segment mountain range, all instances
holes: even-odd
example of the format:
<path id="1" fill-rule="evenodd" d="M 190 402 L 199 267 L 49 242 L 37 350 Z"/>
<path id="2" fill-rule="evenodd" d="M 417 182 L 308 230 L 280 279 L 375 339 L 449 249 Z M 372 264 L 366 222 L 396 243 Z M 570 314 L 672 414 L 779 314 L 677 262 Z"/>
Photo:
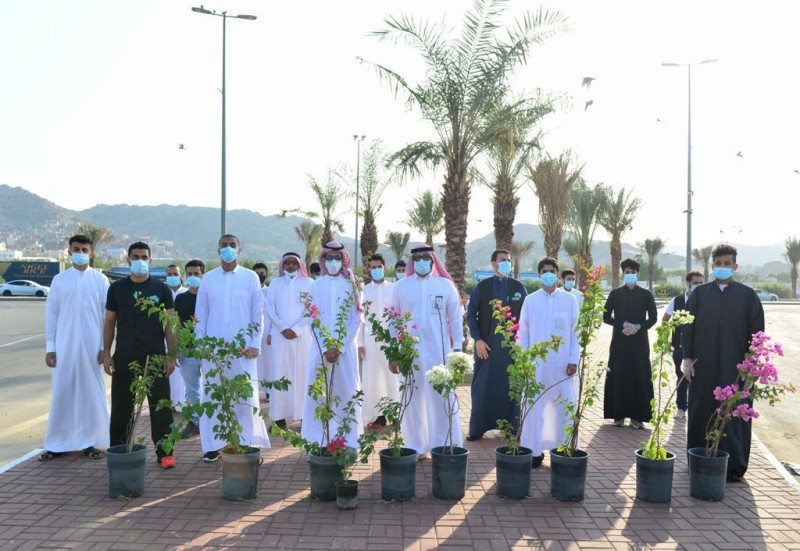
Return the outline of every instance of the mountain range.
<path id="1" fill-rule="evenodd" d="M 141 206 L 125 204 L 110 205 L 100 204 L 84 210 L 67 209 L 19 187 L 0 185 L 0 237 L 35 235 L 41 240 L 62 240 L 73 232 L 78 223 L 88 223 L 108 227 L 116 238 L 114 244 L 123 247 L 135 240 L 165 243 L 166 256 L 175 259 L 215 257 L 215 245 L 219 236 L 219 210 L 215 208 L 172 205 Z M 305 251 L 294 230 L 305 218 L 292 215 L 282 216 L 276 215 L 266 216 L 250 210 L 238 209 L 228 211 L 227 228 L 239 237 L 246 257 L 275 263 L 284 252 L 291 250 L 303 255 Z M 783 243 L 766 246 L 738 245 L 741 263 L 759 272 L 770 268 L 774 274 L 783 264 Z M 495 247 L 494 233 L 490 233 L 467 244 L 468 271 L 488 268 L 490 256 Z M 528 270 L 544 255 L 542 231 L 537 224 L 517 224 L 514 228 L 516 241 L 535 241 L 533 252 L 524 262 L 523 269 Z M 609 263 L 610 257 L 608 241 L 595 240 L 592 251 L 595 262 Z M 685 264 L 684 256 L 665 254 L 658 257 L 659 264 L 666 269 L 679 268 Z M 641 255 L 641 250 L 634 245 L 623 243 L 623 257 Z M 395 259 L 387 247 L 383 246 L 379 249 L 391 264 Z M 336 238 L 352 249 L 353 238 L 339 235 Z M 380 235 L 384 234 L 386 228 L 379 228 Z"/>

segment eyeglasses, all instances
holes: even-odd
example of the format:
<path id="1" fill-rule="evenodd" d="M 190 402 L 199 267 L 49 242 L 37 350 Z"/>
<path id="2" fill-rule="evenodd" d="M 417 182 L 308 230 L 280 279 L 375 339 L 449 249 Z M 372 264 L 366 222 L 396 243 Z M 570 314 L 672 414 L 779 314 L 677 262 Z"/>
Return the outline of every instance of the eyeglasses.
<path id="1" fill-rule="evenodd" d="M 432 256 L 428 255 L 412 255 L 412 261 L 426 260 L 430 261 Z"/>
<path id="2" fill-rule="evenodd" d="M 323 258 L 327 261 L 342 260 L 342 257 L 340 256 L 327 255 Z"/>

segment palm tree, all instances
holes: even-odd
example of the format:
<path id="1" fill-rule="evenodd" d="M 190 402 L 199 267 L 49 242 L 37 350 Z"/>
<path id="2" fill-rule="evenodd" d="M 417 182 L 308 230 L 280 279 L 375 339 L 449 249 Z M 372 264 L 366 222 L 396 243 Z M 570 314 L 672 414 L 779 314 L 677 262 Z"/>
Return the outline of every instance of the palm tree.
<path id="1" fill-rule="evenodd" d="M 530 254 L 533 250 L 535 242 L 531 241 L 519 242 L 521 241 L 513 241 L 509 249 L 512 257 L 514 277 L 518 279 L 519 277 L 524 258 Z"/>
<path id="2" fill-rule="evenodd" d="M 340 219 L 341 215 L 336 213 L 337 207 L 344 196 L 344 192 L 342 188 L 340 177 L 335 170 L 329 170 L 327 182 L 323 187 L 313 176 L 309 176 L 309 183 L 316 197 L 319 204 L 319 211 L 306 213 L 306 215 L 311 217 L 318 221 L 322 226 L 321 239 L 321 243 L 326 243 L 334 239 L 333 231 L 344 232 L 344 226 Z"/>
<path id="3" fill-rule="evenodd" d="M 708 282 L 709 272 L 709 267 L 711 259 L 711 255 L 713 251 L 713 245 L 711 245 L 701 248 L 696 248 L 692 250 L 692 255 L 698 263 L 700 263 L 703 267 L 704 280 Z"/>
<path id="4" fill-rule="evenodd" d="M 560 13 L 541 10 L 535 13 L 527 12 L 510 27 L 505 27 L 503 19 L 508 9 L 505 0 L 476 0 L 473 9 L 465 14 L 462 33 L 458 38 L 449 39 L 445 23 L 433 24 L 406 16 L 386 20 L 387 29 L 373 33 L 379 37 L 412 46 L 421 55 L 426 71 L 421 81 L 414 83 L 398 72 L 379 64 L 372 64 L 381 80 L 389 85 L 395 95 L 401 92 L 406 96 L 408 106 L 418 108 L 423 118 L 432 125 L 436 138 L 432 141 L 420 141 L 409 144 L 389 158 L 402 176 L 419 176 L 422 168 L 444 166 L 445 174 L 442 197 L 445 216 L 446 266 L 460 292 L 464 294 L 466 279 L 466 248 L 467 224 L 471 192 L 470 171 L 473 162 L 497 131 L 498 119 L 488 117 L 507 95 L 510 75 L 515 68 L 527 62 L 529 50 L 565 27 L 566 19 Z M 510 115 L 523 106 L 513 105 L 506 114 Z"/>
<path id="5" fill-rule="evenodd" d="M 519 110 L 514 116 L 509 118 L 506 114 L 511 107 L 506 105 L 492 115 L 500 118 L 497 135 L 492 137 L 487 147 L 487 159 L 489 167 L 489 178 L 479 178 L 493 193 L 492 197 L 495 239 L 497 249 L 509 249 L 514 237 L 513 227 L 517 208 L 520 200 L 518 193 L 524 182 L 520 181 L 519 177 L 523 170 L 529 163 L 533 154 L 539 149 L 539 134 L 530 137 L 533 128 L 538 125 L 542 118 L 553 111 L 552 101 L 547 100 L 528 101 L 528 108 Z"/>
<path id="6" fill-rule="evenodd" d="M 425 235 L 425 243 L 432 245 L 434 237 L 443 231 L 445 227 L 445 215 L 442 203 L 438 201 L 430 190 L 425 190 L 413 199 L 413 206 L 408 210 L 409 222 L 410 226 Z"/>
<path id="7" fill-rule="evenodd" d="M 653 291 L 654 278 L 657 265 L 657 257 L 665 247 L 665 241 L 659 237 L 645 239 L 643 243 L 639 243 L 638 247 L 644 250 L 647 257 L 648 267 L 648 288 L 652 293 Z"/>
<path id="8" fill-rule="evenodd" d="M 548 156 L 537 163 L 535 167 L 529 167 L 528 174 L 539 201 L 539 222 L 544 238 L 545 255 L 557 260 L 571 201 L 571 191 L 574 184 L 579 178 L 584 165 L 576 167 L 571 167 L 571 155 L 568 151 L 555 158 Z"/>
<path id="9" fill-rule="evenodd" d="M 90 258 L 90 266 L 94 268 L 95 260 L 95 256 L 99 251 L 100 246 L 104 245 L 115 238 L 110 229 L 102 226 L 98 226 L 88 223 L 82 223 L 76 227 L 75 233 L 79 235 L 84 235 L 90 238 L 93 242 L 92 250 L 96 253 Z"/>
<path id="10" fill-rule="evenodd" d="M 616 194 L 612 188 L 607 187 L 604 205 L 599 217 L 599 222 L 611 238 L 610 244 L 612 287 L 617 288 L 620 283 L 619 269 L 622 253 L 621 239 L 623 234 L 632 227 L 631 225 L 643 203 L 640 199 L 632 195 L 632 191 L 621 188 Z"/>
<path id="11" fill-rule="evenodd" d="M 396 258 L 395 263 L 399 261 L 405 257 L 405 252 L 410 239 L 410 233 L 395 232 L 389 231 L 386 236 L 386 242 Z"/>
<path id="12" fill-rule="evenodd" d="M 593 266 L 593 259 L 591 251 L 595 232 L 599 223 L 598 219 L 606 200 L 606 192 L 603 185 L 599 184 L 593 188 L 588 187 L 583 179 L 579 179 L 572 190 L 570 207 L 566 225 L 574 237 L 577 249 L 574 255 L 576 270 L 583 274 L 585 270 Z"/>
<path id="13" fill-rule="evenodd" d="M 305 260 L 306 266 L 315 261 L 319 254 L 321 242 L 320 238 L 322 234 L 323 226 L 306 220 L 294 228 L 295 233 L 305 247 Z"/>
<path id="14" fill-rule="evenodd" d="M 383 206 L 380 201 L 383 194 L 392 181 L 391 177 L 382 173 L 382 169 L 385 164 L 385 154 L 380 140 L 373 140 L 364 155 L 363 166 L 360 178 L 360 185 L 358 203 L 358 207 L 363 218 L 363 224 L 361 228 L 359 246 L 362 259 L 367 258 L 378 250 L 379 243 L 376 222 L 377 215 Z"/>
<path id="15" fill-rule="evenodd" d="M 793 237 L 787 237 L 785 244 L 786 252 L 784 253 L 784 257 L 791 267 L 790 272 L 791 288 L 792 298 L 797 298 L 798 265 L 800 262 L 800 239 Z"/>

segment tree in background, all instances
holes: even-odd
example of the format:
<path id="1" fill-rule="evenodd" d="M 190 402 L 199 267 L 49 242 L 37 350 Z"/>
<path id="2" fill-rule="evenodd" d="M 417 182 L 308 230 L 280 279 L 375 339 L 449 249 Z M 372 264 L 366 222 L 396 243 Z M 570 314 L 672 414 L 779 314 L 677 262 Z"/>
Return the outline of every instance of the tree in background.
<path id="1" fill-rule="evenodd" d="M 378 232 L 376 224 L 376 217 L 382 207 L 381 198 L 383 194 L 392 181 L 390 176 L 383 173 L 382 169 L 385 165 L 385 154 L 380 140 L 373 140 L 364 155 L 362 173 L 360 179 L 358 206 L 363 219 L 363 223 L 360 234 L 359 246 L 362 259 L 368 258 L 377 251 L 379 245 Z M 355 264 L 361 265 L 358 259 L 354 259 Z"/>
<path id="2" fill-rule="evenodd" d="M 571 153 L 568 151 L 555 158 L 548 156 L 540 161 L 533 167 L 528 167 L 528 176 L 539 201 L 539 222 L 544 238 L 545 253 L 547 257 L 557 259 L 561 244 L 571 201 L 571 189 L 580 177 L 584 165 L 573 166 Z"/>
<path id="3" fill-rule="evenodd" d="M 526 63 L 530 49 L 566 27 L 566 18 L 559 13 L 546 11 L 526 12 L 508 27 L 504 20 L 508 7 L 504 0 L 476 0 L 473 8 L 464 15 L 462 34 L 453 40 L 447 36 L 449 29 L 444 23 L 436 24 L 416 20 L 408 16 L 393 17 L 386 20 L 387 29 L 373 33 L 378 37 L 413 47 L 420 55 L 425 67 L 424 77 L 415 85 L 405 76 L 383 65 L 372 64 L 381 80 L 389 85 L 395 95 L 402 92 L 409 107 L 416 107 L 423 118 L 431 124 L 436 136 L 435 140 L 410 143 L 389 158 L 402 176 L 419 176 L 424 165 L 433 168 L 444 166 L 445 172 L 442 199 L 445 217 L 446 267 L 461 295 L 465 293 L 467 224 L 471 191 L 470 172 L 473 162 L 498 132 L 499 118 L 489 116 L 508 96 L 509 78 L 515 68 Z M 520 106 L 513 105 L 506 113 L 511 117 Z"/>
<path id="4" fill-rule="evenodd" d="M 696 248 L 692 250 L 692 254 L 695 260 L 703 266 L 704 281 L 708 281 L 709 273 L 709 267 L 711 260 L 711 255 L 713 251 L 713 244 L 705 247 L 700 248 Z"/>
<path id="5" fill-rule="evenodd" d="M 522 242 L 514 240 L 509 248 L 512 258 L 514 277 L 518 279 L 520 274 L 523 261 L 528 255 L 532 253 L 535 243 L 534 241 L 528 241 Z"/>
<path id="6" fill-rule="evenodd" d="M 305 247 L 305 262 L 307 266 L 316 261 L 320 251 L 321 241 L 323 226 L 306 220 L 294 228 L 295 233 Z"/>
<path id="7" fill-rule="evenodd" d="M 652 293 L 654 282 L 655 274 L 657 266 L 657 256 L 662 252 L 665 247 L 665 241 L 659 237 L 645 239 L 643 243 L 639 243 L 638 247 L 644 250 L 647 260 L 648 288 Z"/>
<path id="8" fill-rule="evenodd" d="M 577 181 L 572 190 L 568 216 L 566 224 L 575 242 L 575 252 L 571 254 L 575 261 L 575 268 L 581 276 L 585 275 L 587 270 L 593 266 L 592 248 L 595 232 L 599 224 L 599 216 L 602 211 L 607 195 L 603 185 L 599 184 L 591 189 L 582 178 Z"/>
<path id="9" fill-rule="evenodd" d="M 785 247 L 786 251 L 783 256 L 790 265 L 791 294 L 792 298 L 797 298 L 798 266 L 800 263 L 800 239 L 793 237 L 787 237 L 785 241 Z"/>
<path id="10" fill-rule="evenodd" d="M 599 222 L 611 238 L 610 244 L 612 288 L 617 288 L 620 284 L 620 273 L 619 266 L 621 262 L 622 250 L 621 241 L 622 235 L 632 227 L 632 223 L 643 203 L 639 198 L 633 196 L 632 191 L 622 188 L 615 193 L 612 188 L 606 187 L 607 196 L 600 214 Z"/>
<path id="11" fill-rule="evenodd" d="M 405 258 L 406 249 L 410 240 L 410 233 L 406 233 L 389 231 L 386 236 L 386 243 L 395 256 L 395 263 Z"/>
<path id="12" fill-rule="evenodd" d="M 314 219 L 321 224 L 322 228 L 321 235 L 321 243 L 326 243 L 334 239 L 333 231 L 344 232 L 344 227 L 341 221 L 341 214 L 337 214 L 337 208 L 341 202 L 345 195 L 339 174 L 334 170 L 329 170 L 327 182 L 323 185 L 318 182 L 313 176 L 309 176 L 309 183 L 319 204 L 319 211 L 306 212 L 306 215 Z"/>
<path id="13" fill-rule="evenodd" d="M 94 268 L 95 262 L 95 256 L 99 254 L 100 247 L 108 243 L 115 238 L 108 227 L 98 226 L 88 223 L 84 223 L 77 226 L 75 233 L 89 237 L 93 242 L 93 249 L 95 253 L 90 261 L 90 266 Z"/>
<path id="14" fill-rule="evenodd" d="M 442 203 L 435 198 L 433 192 L 429 190 L 425 190 L 415 197 L 412 205 L 408 212 L 409 221 L 408 223 L 411 227 L 424 235 L 426 244 L 433 245 L 433 238 L 445 229 L 445 215 Z"/>

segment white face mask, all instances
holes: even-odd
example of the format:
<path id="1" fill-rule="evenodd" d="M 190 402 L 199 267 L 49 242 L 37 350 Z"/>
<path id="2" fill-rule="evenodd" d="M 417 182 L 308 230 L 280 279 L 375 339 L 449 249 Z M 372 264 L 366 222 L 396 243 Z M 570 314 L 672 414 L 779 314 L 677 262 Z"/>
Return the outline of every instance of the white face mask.
<path id="1" fill-rule="evenodd" d="M 334 276 L 338 275 L 341 270 L 342 266 L 342 260 L 326 260 L 325 264 L 328 274 Z"/>
<path id="2" fill-rule="evenodd" d="M 295 270 L 293 271 L 287 270 L 286 269 L 284 273 L 290 278 L 292 278 L 296 277 L 297 273 L 297 271 Z"/>

